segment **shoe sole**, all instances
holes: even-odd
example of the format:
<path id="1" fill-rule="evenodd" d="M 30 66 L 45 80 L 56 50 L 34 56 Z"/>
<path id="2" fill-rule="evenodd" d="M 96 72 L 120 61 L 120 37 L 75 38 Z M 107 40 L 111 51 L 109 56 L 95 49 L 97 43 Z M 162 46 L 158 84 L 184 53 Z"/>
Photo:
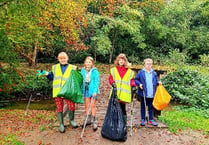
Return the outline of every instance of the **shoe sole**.
<path id="1" fill-rule="evenodd" d="M 85 128 L 86 127 L 91 125 L 91 124 L 90 122 L 90 124 L 86 124 Z M 84 128 L 84 125 L 81 125 L 82 128 Z"/>
<path id="2" fill-rule="evenodd" d="M 58 131 L 61 133 L 65 133 L 65 130 L 61 131 L 61 130 Z"/>
<path id="3" fill-rule="evenodd" d="M 74 128 L 78 128 L 78 126 L 74 126 L 70 125 Z"/>
<path id="4" fill-rule="evenodd" d="M 157 125 L 156 125 L 149 123 L 154 126 L 159 126 Z"/>

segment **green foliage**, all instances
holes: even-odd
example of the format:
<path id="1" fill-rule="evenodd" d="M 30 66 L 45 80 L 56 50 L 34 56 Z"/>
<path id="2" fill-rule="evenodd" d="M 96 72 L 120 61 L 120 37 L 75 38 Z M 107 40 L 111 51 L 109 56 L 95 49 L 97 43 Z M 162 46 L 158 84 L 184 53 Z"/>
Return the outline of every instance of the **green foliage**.
<path id="1" fill-rule="evenodd" d="M 7 145 L 24 145 L 24 143 L 17 140 L 15 135 L 13 134 L 7 134 L 6 136 L 2 135 L 0 137 L 0 144 L 1 144 L 4 145 L 2 144 Z"/>
<path id="2" fill-rule="evenodd" d="M 76 51 L 70 50 L 68 53 L 69 59 L 69 63 L 76 64 L 74 63 L 78 63 L 83 64 L 85 59 L 87 56 L 91 56 L 90 52 L 88 51 L 90 50 L 80 51 Z"/>
<path id="3" fill-rule="evenodd" d="M 38 27 L 39 21 L 39 17 L 41 13 L 42 7 L 41 2 L 35 1 L 29 1 L 25 0 L 19 1 L 10 1 L 6 2 L 2 5 L 1 6 L 0 12 L 2 20 L 0 26 L 5 32 L 4 37 L 8 39 L 9 41 L 10 42 L 3 47 L 9 47 L 10 49 L 14 49 L 17 54 L 22 57 L 29 62 L 30 65 L 35 64 L 36 52 L 37 51 L 39 46 L 41 47 L 43 43 L 42 43 L 44 31 L 43 27 L 39 26 Z"/>
<path id="4" fill-rule="evenodd" d="M 191 129 L 198 130 L 202 130 L 205 134 L 209 135 L 208 133 L 209 127 L 209 110 L 202 110 L 194 108 L 190 108 L 188 109 L 181 107 L 176 107 L 176 109 L 171 111 L 162 111 L 162 113 L 159 119 L 167 124 L 170 131 L 173 132 L 181 132 L 181 130 L 190 128 Z"/>
<path id="5" fill-rule="evenodd" d="M 18 59 L 17 59 L 15 50 L 13 49 L 11 41 L 6 37 L 5 38 L 6 33 L 5 29 L 2 27 L 2 23 L 0 19 L 0 47 L 1 51 L 0 58 L 0 95 L 0 100 L 4 99 L 1 97 L 5 96 L 9 95 L 8 94 L 14 86 L 14 84 L 18 83 L 20 81 L 20 77 L 16 68 L 18 67 L 19 63 Z"/>
<path id="6" fill-rule="evenodd" d="M 168 56 L 164 56 L 164 57 L 160 59 L 160 63 L 162 64 L 169 65 L 176 64 L 180 66 L 185 65 L 189 57 L 188 58 L 187 53 L 183 52 L 179 52 L 179 49 L 173 49 L 175 50 L 170 50 L 168 54 Z"/>
<path id="7" fill-rule="evenodd" d="M 199 58 L 198 55 L 208 54 L 209 42 L 209 28 L 206 26 L 201 26 L 197 27 L 191 30 L 189 35 L 188 35 L 190 39 L 188 39 L 187 48 L 186 48 L 189 53 L 187 54 L 190 55 L 192 59 L 191 58 L 191 62 L 194 62 L 196 58 L 196 62 Z"/>
<path id="8" fill-rule="evenodd" d="M 208 0 L 203 1 L 201 0 L 194 0 L 196 1 L 190 0 L 186 1 L 178 0 L 169 2 L 166 6 L 160 7 L 159 11 L 154 14 L 148 15 L 146 13 L 150 14 L 150 12 L 145 11 L 145 17 L 143 23 L 143 29 L 142 29 L 146 39 L 145 42 L 147 46 L 142 53 L 148 55 L 147 52 L 148 50 L 153 49 L 154 54 L 153 54 L 149 57 L 158 56 L 160 59 L 162 54 L 169 55 L 168 53 L 175 49 L 179 49 L 179 53 L 186 53 L 187 57 L 187 62 L 193 62 L 199 58 L 197 57 L 201 54 L 207 53 L 209 46 L 209 31 L 207 22 L 205 20 L 205 16 L 208 16 L 208 12 L 205 11 L 208 6 Z"/>
<path id="9" fill-rule="evenodd" d="M 202 3 L 201 16 L 202 20 L 201 18 L 201 22 L 207 24 L 205 25 L 209 25 L 209 13 L 208 8 L 209 10 L 209 4 L 208 0 L 204 0 L 204 3 Z"/>
<path id="10" fill-rule="evenodd" d="M 37 82 L 35 85 L 36 78 L 36 76 L 32 75 L 26 75 L 25 80 L 26 78 L 26 82 L 20 83 L 16 86 L 11 94 L 12 95 L 18 98 L 18 97 L 23 98 L 31 97 L 30 96 L 32 93 L 33 97 L 36 97 L 37 95 L 42 96 L 53 96 L 51 95 L 52 91 L 52 86 L 51 81 L 50 83 L 46 77 L 39 77 Z M 34 91 L 33 90 L 34 84 L 35 86 Z"/>
<path id="11" fill-rule="evenodd" d="M 63 51 L 74 50 L 82 50 L 87 49 L 81 40 L 82 34 L 81 27 L 87 28 L 86 11 L 86 6 L 91 1 L 82 0 L 76 1 L 78 0 L 43 1 L 37 1 L 19 0 L 14 1 L 8 1 L 4 3 L 0 3 L 1 8 L 0 11 L 1 20 L 0 21 L 0 27 L 6 30 L 6 34 L 4 34 L 4 37 L 7 37 L 12 43 L 11 47 L 15 49 L 18 54 L 28 61 L 31 64 L 35 64 L 37 52 L 43 54 L 47 57 L 52 57 L 57 56 L 57 52 Z"/>
<path id="12" fill-rule="evenodd" d="M 9 69 L 5 69 L 0 67 L 0 90 L 1 88 L 0 94 L 1 98 L 0 96 L 0 100 L 2 100 L 6 99 L 11 91 L 15 86 L 15 84 L 20 82 L 20 78 L 17 72 L 11 67 Z"/>
<path id="13" fill-rule="evenodd" d="M 35 51 L 37 48 L 38 62 L 51 62 L 56 59 L 57 54 L 61 51 L 72 52 L 72 62 L 82 62 L 86 55 L 93 55 L 98 62 L 108 63 L 109 58 L 113 59 L 120 53 L 125 53 L 132 63 L 139 63 L 146 57 L 151 57 L 158 61 L 167 63 L 172 52 L 177 49 L 179 53 L 185 54 L 185 62 L 194 63 L 199 63 L 200 55 L 208 54 L 209 43 L 209 14 L 208 10 L 209 6 L 209 0 L 177 0 L 167 3 L 163 0 L 125 1 L 113 0 L 98 1 L 92 0 L 84 0 L 36 1 L 20 0 L 16 1 L 11 0 L 1 4 L 0 14 L 1 18 L 0 23 L 0 44 L 2 52 L 2 59 L 5 55 L 12 55 L 18 52 L 21 57 L 26 58 L 30 61 L 34 62 L 35 56 Z M 91 50 L 86 51 L 87 47 Z"/>
<path id="14" fill-rule="evenodd" d="M 9 40 L 7 36 L 6 38 L 6 31 L 4 27 L 1 26 L 3 25 L 0 20 L 0 41 L 1 39 L 0 44 L 1 53 L 0 58 L 0 62 L 8 63 L 10 66 L 15 67 L 16 67 L 18 62 L 15 50 L 14 49 L 12 46 L 12 44 L 10 40 Z"/>
<path id="15" fill-rule="evenodd" d="M 140 56 L 139 56 L 135 53 L 132 54 L 128 56 L 127 57 L 129 62 L 131 62 L 133 64 L 142 64 L 142 62 L 140 58 Z"/>
<path id="16" fill-rule="evenodd" d="M 134 52 L 138 51 L 139 48 L 143 48 L 145 47 L 145 43 L 143 43 L 144 38 L 140 31 L 141 30 L 141 26 L 140 21 L 144 20 L 143 19 L 143 13 L 136 9 L 132 9 L 126 5 L 124 5 L 120 7 L 117 7 L 113 13 L 114 17 L 109 16 L 105 16 L 97 14 L 91 15 L 93 14 L 89 14 L 89 24 L 87 32 L 86 30 L 87 35 L 89 35 L 91 39 L 90 45 L 91 49 L 95 49 L 97 50 L 93 52 L 99 55 L 105 56 L 105 55 L 109 54 L 110 58 L 111 56 L 115 57 L 119 52 L 123 52 L 130 55 Z M 131 50 L 130 52 L 130 48 L 132 48 Z"/>
<path id="17" fill-rule="evenodd" d="M 209 55 L 203 54 L 204 55 L 200 55 L 201 65 L 206 66 L 204 67 L 209 67 Z"/>
<path id="18" fill-rule="evenodd" d="M 43 126 L 43 124 L 40 128 L 41 132 L 42 131 L 46 130 L 46 126 Z"/>
<path id="19" fill-rule="evenodd" d="M 33 45 L 35 42 L 39 42 L 43 39 L 43 35 L 44 31 L 43 27 L 40 27 L 37 25 L 39 21 L 39 15 L 41 12 L 41 4 L 44 4 L 36 1 L 32 2 L 30 1 L 25 0 L 21 1 L 12 1 L 3 6 L 3 8 L 1 12 L 3 13 L 4 23 L 7 31 L 7 35 L 6 35 L 13 43 L 25 48 L 24 52 L 31 52 L 32 50 Z"/>
<path id="20" fill-rule="evenodd" d="M 107 36 L 107 34 L 106 36 L 103 32 L 102 34 L 98 34 L 93 37 L 92 36 L 92 41 L 91 45 L 92 45 L 94 46 L 90 46 L 95 49 L 96 49 L 97 52 L 103 56 L 106 56 L 104 55 L 109 54 L 111 46 L 111 42 Z M 98 33 L 100 33 L 99 31 Z"/>
<path id="21" fill-rule="evenodd" d="M 196 71 L 202 74 L 202 75 L 206 75 L 207 76 L 209 71 L 209 67 L 207 67 L 200 65 L 187 65 L 183 66 L 184 70 L 185 68 L 191 71 Z M 175 68 L 182 68 L 182 66 L 178 66 Z"/>
<path id="22" fill-rule="evenodd" d="M 199 73 L 195 71 L 191 71 L 187 69 L 180 69 L 176 71 L 171 73 L 164 77 L 162 79 L 164 86 L 171 95 L 173 101 L 179 102 L 183 104 L 188 105 L 192 107 L 207 109 L 209 106 L 209 83 L 208 79 L 209 80 L 208 76 L 204 76 Z"/>

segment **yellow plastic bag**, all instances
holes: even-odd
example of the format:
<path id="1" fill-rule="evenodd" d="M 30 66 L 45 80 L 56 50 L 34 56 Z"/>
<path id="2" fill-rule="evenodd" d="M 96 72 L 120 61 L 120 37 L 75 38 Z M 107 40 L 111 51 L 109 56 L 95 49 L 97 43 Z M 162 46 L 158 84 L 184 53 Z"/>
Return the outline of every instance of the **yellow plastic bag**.
<path id="1" fill-rule="evenodd" d="M 160 84 L 157 88 L 155 96 L 153 102 L 153 107 L 158 110 L 162 110 L 167 107 L 168 103 L 169 104 L 171 97 L 170 95 L 162 85 Z"/>

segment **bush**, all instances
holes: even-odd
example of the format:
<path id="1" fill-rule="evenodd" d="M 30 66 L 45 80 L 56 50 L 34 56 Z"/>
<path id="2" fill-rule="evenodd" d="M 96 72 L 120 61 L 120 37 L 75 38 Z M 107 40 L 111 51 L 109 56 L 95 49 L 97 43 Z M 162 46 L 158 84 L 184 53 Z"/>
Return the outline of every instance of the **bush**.
<path id="1" fill-rule="evenodd" d="M 17 60 L 16 50 L 15 50 L 13 45 L 10 40 L 6 37 L 4 36 L 7 36 L 6 30 L 3 28 L 1 26 L 5 26 L 0 24 L 0 39 L 1 39 L 0 44 L 0 50 L 1 48 L 0 57 L 0 100 L 2 100 L 9 97 L 9 94 L 12 89 L 16 83 L 17 84 L 20 80 L 20 75 L 17 70 L 16 68 L 18 67 L 19 63 L 18 58 Z"/>
<path id="2" fill-rule="evenodd" d="M 200 55 L 201 66 L 202 65 L 206 67 L 209 67 L 209 55 L 203 54 L 205 55 Z"/>
<path id="3" fill-rule="evenodd" d="M 9 95 L 17 83 L 21 82 L 21 75 L 20 77 L 18 73 L 15 68 L 15 67 L 10 66 L 7 68 L 0 67 L 0 77 L 1 75 L 0 80 L 0 100 L 3 100 L 8 99 L 12 96 Z"/>
<path id="4" fill-rule="evenodd" d="M 49 80 L 45 77 L 39 77 L 36 84 L 35 84 L 36 80 L 36 76 L 32 75 L 28 75 L 25 77 L 26 81 L 25 83 L 20 83 L 14 88 L 12 93 L 10 94 L 16 97 L 17 99 L 21 99 L 29 97 L 32 93 L 33 97 L 37 96 L 37 95 L 41 97 L 47 97 L 52 96 L 52 83 L 48 81 Z M 34 91 L 33 90 L 34 84 L 35 86 Z"/>
<path id="5" fill-rule="evenodd" d="M 179 49 L 170 49 L 169 52 L 156 52 L 158 51 L 154 49 L 156 48 L 150 47 L 152 48 L 149 48 L 142 54 L 144 58 L 148 58 L 149 57 L 153 59 L 155 64 L 167 65 L 171 65 L 175 64 L 180 65 L 185 65 L 186 63 L 189 59 L 188 54 L 185 52 L 180 52 Z M 147 55 L 147 50 L 150 53 L 148 54 Z"/>
<path id="6" fill-rule="evenodd" d="M 173 72 L 162 78 L 162 79 L 164 86 L 168 91 L 171 94 L 172 98 L 173 101 L 188 105 L 194 107 L 199 108 L 203 108 L 205 109 L 209 107 L 209 85 L 208 76 L 203 76 L 197 72 L 184 69 L 180 69 L 175 72 Z"/>
<path id="7" fill-rule="evenodd" d="M 133 53 L 132 55 L 128 56 L 128 61 L 133 64 L 143 64 L 143 61 L 141 60 L 140 59 L 137 55 Z"/>
<path id="8" fill-rule="evenodd" d="M 169 51 L 169 56 L 167 57 L 165 63 L 166 61 L 166 63 L 171 65 L 172 64 L 184 65 L 186 62 L 188 58 L 187 54 L 183 52 L 179 52 L 179 49 L 176 49 Z"/>

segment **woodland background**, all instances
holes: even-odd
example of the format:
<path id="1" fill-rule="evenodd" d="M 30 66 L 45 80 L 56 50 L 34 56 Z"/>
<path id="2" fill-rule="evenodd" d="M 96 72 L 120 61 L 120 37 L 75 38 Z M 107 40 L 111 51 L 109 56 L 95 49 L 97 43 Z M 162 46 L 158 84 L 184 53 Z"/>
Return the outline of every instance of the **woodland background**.
<path id="1" fill-rule="evenodd" d="M 57 56 L 59 52 L 64 51 L 69 55 L 69 63 L 82 67 L 86 56 L 91 56 L 95 59 L 97 68 L 102 76 L 106 76 L 113 65 L 116 56 L 120 53 L 125 53 L 132 64 L 132 68 L 139 69 L 143 67 L 142 63 L 144 58 L 151 57 L 154 61 L 154 70 L 164 70 L 168 73 L 161 77 L 164 86 L 171 95 L 172 99 L 171 107 L 161 113 L 159 120 L 167 124 L 170 132 L 180 132 L 186 128 L 192 129 L 192 134 L 197 133 L 193 130 L 202 131 L 190 139 L 195 143 L 203 144 L 208 142 L 209 124 L 209 33 L 209 0 L 32 0 L 0 0 L 0 108 L 0 127 L 2 132 L 0 132 L 0 144 L 12 143 L 15 144 L 23 144 L 16 139 L 16 137 L 22 138 L 21 141 L 34 129 L 38 132 L 55 132 L 49 122 L 56 122 L 55 113 L 55 105 L 52 101 L 51 95 L 52 89 L 51 83 L 44 77 L 38 78 L 37 85 L 33 86 L 36 79 L 37 70 L 46 70 L 50 71 L 53 64 L 57 63 Z M 23 111 L 30 95 L 34 95 L 30 109 L 35 109 L 35 113 L 26 118 Z M 170 134 L 167 130 L 165 135 L 161 129 L 163 135 L 169 138 L 167 142 L 173 144 L 172 138 L 176 138 L 176 134 Z M 45 112 L 36 110 L 51 110 L 46 119 L 44 116 Z M 103 92 L 109 92 L 104 84 L 101 84 Z M 178 143 L 186 143 L 192 144 L 189 141 L 180 139 Z M 25 131 L 25 127 L 32 130 Z M 146 144 L 146 139 L 141 137 L 140 141 L 144 139 Z M 19 125 L 22 121 L 24 126 Z M 199 139 L 202 134 L 206 135 Z M 14 114 L 19 115 L 14 118 Z M 184 135 L 182 139 L 187 139 Z M 41 140 L 38 144 L 43 144 Z M 100 139 L 100 135 L 96 140 Z"/>

